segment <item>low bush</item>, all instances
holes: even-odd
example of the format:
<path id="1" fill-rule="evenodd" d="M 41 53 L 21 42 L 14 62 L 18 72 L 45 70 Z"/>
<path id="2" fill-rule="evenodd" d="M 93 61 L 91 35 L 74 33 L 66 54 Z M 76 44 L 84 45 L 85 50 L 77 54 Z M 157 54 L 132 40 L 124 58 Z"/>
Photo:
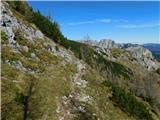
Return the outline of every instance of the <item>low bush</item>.
<path id="1" fill-rule="evenodd" d="M 156 74 L 157 72 L 160 76 L 160 69 L 159 67 L 156 71 Z"/>
<path id="2" fill-rule="evenodd" d="M 116 104 L 118 106 L 124 111 L 127 112 L 132 115 L 135 116 L 139 117 L 140 119 L 151 120 L 153 119 L 151 114 L 150 113 L 150 108 L 147 107 L 143 102 L 139 100 L 133 95 L 129 92 L 124 89 L 123 89 L 116 85 L 111 82 L 107 81 L 106 81 L 102 83 L 106 86 L 111 86 L 112 88 L 113 93 L 112 96 L 111 100 L 113 100 Z"/>
<path id="3" fill-rule="evenodd" d="M 4 33 L 6 32 L 1 31 L 1 44 L 8 44 L 8 39 L 6 34 Z"/>

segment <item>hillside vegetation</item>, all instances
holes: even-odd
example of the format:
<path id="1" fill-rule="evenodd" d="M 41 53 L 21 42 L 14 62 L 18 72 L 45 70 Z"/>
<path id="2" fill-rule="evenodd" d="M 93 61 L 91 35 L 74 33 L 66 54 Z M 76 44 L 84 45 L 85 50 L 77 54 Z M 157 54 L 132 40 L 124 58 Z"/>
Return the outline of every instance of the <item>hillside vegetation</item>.
<path id="1" fill-rule="evenodd" d="M 28 6 L 27 2 L 9 1 L 2 4 L 3 23 L 2 25 L 1 40 L 2 47 L 1 48 L 2 56 L 1 54 L 2 76 L 1 74 L 2 82 L 2 101 L 1 105 L 2 117 L 3 120 L 27 120 L 31 119 L 38 120 L 36 119 L 57 120 L 91 120 L 133 120 L 138 119 L 147 120 L 158 120 L 160 117 L 160 93 L 160 80 L 159 71 L 156 73 L 148 71 L 139 65 L 133 68 L 132 66 L 122 62 L 114 61 L 108 59 L 96 51 L 94 47 L 72 40 L 65 38 L 61 32 L 58 23 L 51 19 L 51 16 L 44 16 L 38 11 L 33 11 L 31 7 Z M 114 56 L 120 56 L 123 52 L 116 49 L 111 51 Z M 12 34 L 13 38 L 8 35 Z M 12 12 L 14 16 L 10 16 Z"/>

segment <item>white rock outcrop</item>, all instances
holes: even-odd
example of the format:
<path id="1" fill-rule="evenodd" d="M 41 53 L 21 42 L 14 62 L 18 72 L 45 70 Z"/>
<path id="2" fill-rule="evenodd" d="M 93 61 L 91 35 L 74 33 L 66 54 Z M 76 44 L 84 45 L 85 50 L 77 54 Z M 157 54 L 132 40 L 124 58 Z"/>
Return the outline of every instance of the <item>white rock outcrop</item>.
<path id="1" fill-rule="evenodd" d="M 96 52 L 100 53 L 105 58 L 110 60 L 110 54 L 110 49 L 115 48 L 119 48 L 125 50 L 126 50 L 131 53 L 132 57 L 136 59 L 138 63 L 145 67 L 149 70 L 155 70 L 159 68 L 160 67 L 157 63 L 153 56 L 151 51 L 147 49 L 142 46 L 141 45 L 128 43 L 124 44 L 119 44 L 114 42 L 113 40 L 109 39 L 103 39 L 99 41 L 100 42 L 93 40 L 95 41 L 90 40 L 84 41 L 81 42 L 84 43 L 88 45 L 94 46 L 98 46 L 95 48 Z M 114 61 L 116 61 L 116 58 L 112 58 L 111 60 Z M 125 60 L 126 58 L 126 56 L 124 55 L 122 55 Z"/>
<path id="2" fill-rule="evenodd" d="M 142 65 L 147 67 L 149 71 L 150 70 L 155 70 L 159 68 L 159 66 L 160 65 L 156 64 L 156 61 L 153 56 L 151 52 L 152 51 L 150 51 L 147 49 L 141 46 L 131 47 L 133 46 L 126 48 L 126 50 L 130 52 L 135 59 Z"/>
<path id="3" fill-rule="evenodd" d="M 35 38 L 38 39 L 43 39 L 44 35 L 43 36 L 42 32 L 37 29 L 30 27 L 32 26 L 28 27 L 28 25 L 25 25 L 23 21 L 17 19 L 11 11 L 10 12 L 9 5 L 5 2 L 1 2 L 1 17 L 2 15 L 1 24 L 1 30 L 6 33 L 7 37 L 8 35 L 9 44 L 14 44 L 17 42 L 14 39 L 15 36 L 14 31 L 14 30 L 18 29 L 16 30 L 20 30 L 21 34 L 23 34 L 26 39 L 30 40 L 34 40 Z"/>

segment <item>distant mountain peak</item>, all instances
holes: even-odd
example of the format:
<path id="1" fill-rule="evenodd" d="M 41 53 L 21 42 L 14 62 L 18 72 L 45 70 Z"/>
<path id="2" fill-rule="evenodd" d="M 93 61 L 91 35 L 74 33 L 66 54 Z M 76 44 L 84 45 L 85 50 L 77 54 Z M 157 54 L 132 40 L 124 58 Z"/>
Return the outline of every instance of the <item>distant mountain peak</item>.
<path id="1" fill-rule="evenodd" d="M 110 56 L 110 52 L 108 52 L 112 49 L 117 48 L 125 50 L 123 51 L 128 51 L 132 56 L 134 58 L 138 61 L 137 62 L 143 66 L 144 66 L 149 70 L 151 70 L 158 69 L 159 65 L 158 66 L 156 62 L 154 61 L 156 61 L 153 56 L 152 51 L 146 47 L 145 47 L 142 45 L 135 44 L 129 43 L 115 43 L 115 41 L 111 39 L 101 39 L 98 43 L 98 41 L 87 40 L 89 41 L 83 41 L 83 43 L 93 46 L 96 46 L 102 49 L 98 49 L 99 52 L 99 50 L 105 52 L 103 53 L 107 52 L 108 56 Z M 122 56 L 125 56 L 126 58 L 125 53 L 122 52 L 121 54 L 125 54 Z M 113 59 L 115 59 L 114 57 Z"/>

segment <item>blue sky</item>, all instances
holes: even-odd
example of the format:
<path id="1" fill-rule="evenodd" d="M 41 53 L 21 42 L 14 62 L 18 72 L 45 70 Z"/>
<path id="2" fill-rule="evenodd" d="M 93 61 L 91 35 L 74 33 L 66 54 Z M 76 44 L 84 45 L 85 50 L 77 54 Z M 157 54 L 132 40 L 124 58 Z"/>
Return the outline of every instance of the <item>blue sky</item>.
<path id="1" fill-rule="evenodd" d="M 107 1 L 99 2 L 98 1 L 92 2 L 80 1 L 82 2 L 72 1 L 68 2 L 62 1 L 57 2 L 55 1 L 29 1 L 29 3 L 33 8 L 35 10 L 40 10 L 42 14 L 47 15 L 51 12 L 52 19 L 56 21 L 60 24 L 61 30 L 66 37 L 73 40 L 81 40 L 88 34 L 92 40 L 108 39 L 112 39 L 119 43 L 141 43 L 139 44 L 146 43 L 160 43 L 160 2 L 135 2 L 137 1 L 131 2 L 111 2 Z"/>

